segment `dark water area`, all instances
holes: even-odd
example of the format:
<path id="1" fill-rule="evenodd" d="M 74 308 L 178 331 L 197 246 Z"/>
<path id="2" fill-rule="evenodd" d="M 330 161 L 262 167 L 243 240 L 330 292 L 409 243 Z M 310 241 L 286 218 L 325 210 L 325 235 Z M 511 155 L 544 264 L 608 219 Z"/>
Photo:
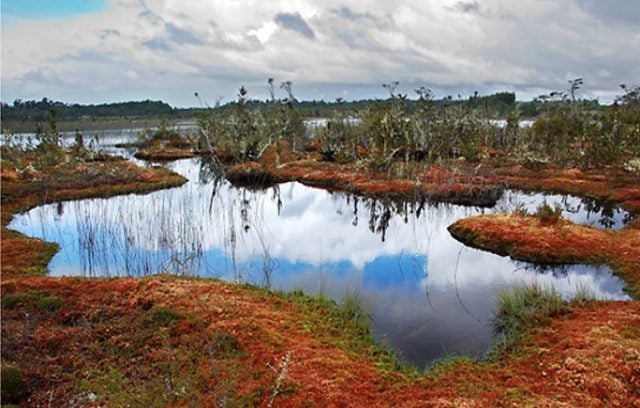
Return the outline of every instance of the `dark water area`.
<path id="1" fill-rule="evenodd" d="M 544 286 L 552 286 L 569 298 L 579 286 L 588 288 L 600 299 L 626 299 L 622 282 L 606 267 L 576 265 L 548 268 L 520 262 L 463 246 L 449 235 L 447 227 L 456 220 L 481 213 L 506 212 L 523 207 L 533 211 L 542 202 L 561 205 L 565 216 L 576 222 L 605 228 L 621 228 L 629 214 L 616 208 L 603 208 L 575 197 L 507 191 L 494 208 L 486 209 L 422 202 L 411 203 L 369 199 L 341 193 L 333 193 L 296 183 L 287 183 L 264 190 L 237 189 L 218 177 L 198 158 L 165 164 L 190 180 L 181 187 L 146 194 L 73 201 L 42 206 L 16 216 L 10 227 L 28 235 L 60 243 L 61 250 L 50 263 L 51 275 L 100 277 L 143 276 L 160 273 L 220 278 L 227 281 L 252 283 L 286 291 L 301 289 L 309 293 L 324 293 L 339 302 L 345 295 L 358 297 L 372 318 L 375 337 L 394 348 L 408 361 L 422 368 L 438 357 L 453 355 L 483 356 L 493 337 L 492 321 L 496 295 L 501 289 L 518 284 L 535 282 Z"/>

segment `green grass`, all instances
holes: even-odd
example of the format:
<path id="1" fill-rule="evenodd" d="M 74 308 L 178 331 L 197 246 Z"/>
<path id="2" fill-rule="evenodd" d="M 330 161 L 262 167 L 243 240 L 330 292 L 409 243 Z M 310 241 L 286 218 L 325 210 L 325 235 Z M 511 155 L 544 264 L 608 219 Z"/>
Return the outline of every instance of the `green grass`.
<path id="1" fill-rule="evenodd" d="M 543 287 L 536 284 L 525 284 L 520 286 L 516 286 L 502 291 L 497 298 L 498 310 L 494 318 L 494 327 L 497 333 L 497 337 L 490 351 L 490 355 L 497 356 L 509 351 L 516 351 L 523 334 L 529 329 L 546 325 L 550 322 L 552 318 L 569 312 L 570 306 L 553 287 Z"/>
<path id="2" fill-rule="evenodd" d="M 582 305 L 587 304 L 593 302 L 597 300 L 596 296 L 592 289 L 587 285 L 579 282 L 576 288 L 576 291 L 571 301 L 571 305 Z"/>
<path id="3" fill-rule="evenodd" d="M 304 330 L 328 343 L 359 356 L 371 358 L 378 369 L 382 373 L 401 373 L 414 378 L 420 375 L 418 368 L 402 360 L 401 356 L 387 345 L 379 342 L 374 338 L 371 328 L 372 318 L 368 312 L 363 298 L 357 293 L 347 293 L 339 304 L 322 293 L 315 295 L 303 293 L 302 291 L 269 293 L 294 304 L 302 310 L 305 317 L 301 323 Z"/>
<path id="4" fill-rule="evenodd" d="M 64 305 L 64 301 L 60 297 L 50 295 L 46 292 L 42 291 L 30 291 L 28 292 L 20 292 L 7 294 L 3 296 L 1 302 L 0 302 L 3 309 L 13 309 L 20 305 L 34 307 L 39 310 L 52 312 L 58 310 Z"/>
<path id="5" fill-rule="evenodd" d="M 425 374 L 427 378 L 436 379 L 440 376 L 452 373 L 457 370 L 462 366 L 467 365 L 474 365 L 480 362 L 468 356 L 454 355 L 450 355 L 439 358 L 431 362 L 426 368 Z"/>
<path id="6" fill-rule="evenodd" d="M 166 326 L 171 324 L 179 320 L 183 319 L 183 316 L 179 313 L 173 310 L 167 308 L 161 307 L 155 307 L 149 311 L 149 321 L 155 324 L 162 326 Z"/>

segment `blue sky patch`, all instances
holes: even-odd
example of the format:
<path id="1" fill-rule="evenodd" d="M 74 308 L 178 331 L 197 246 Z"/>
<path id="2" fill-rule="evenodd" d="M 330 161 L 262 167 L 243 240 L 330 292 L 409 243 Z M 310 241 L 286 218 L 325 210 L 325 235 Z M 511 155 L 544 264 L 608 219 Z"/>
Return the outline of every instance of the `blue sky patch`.
<path id="1" fill-rule="evenodd" d="M 107 8 L 107 0 L 2 0 L 1 5 L 2 18 L 10 17 L 24 19 L 34 19 L 63 18 L 83 14 L 98 12 Z"/>
<path id="2" fill-rule="evenodd" d="M 377 257 L 372 261 L 365 264 L 364 269 L 364 286 L 383 288 L 391 286 L 400 286 L 404 285 L 410 287 L 419 288 L 420 281 L 426 277 L 425 266 L 427 257 L 424 255 L 402 255 L 386 255 Z"/>

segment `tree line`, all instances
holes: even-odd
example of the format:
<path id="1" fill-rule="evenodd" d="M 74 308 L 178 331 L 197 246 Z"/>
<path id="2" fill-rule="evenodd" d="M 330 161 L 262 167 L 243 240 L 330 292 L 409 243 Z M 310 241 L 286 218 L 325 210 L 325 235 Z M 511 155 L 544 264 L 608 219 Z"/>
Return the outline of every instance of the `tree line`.
<path id="1" fill-rule="evenodd" d="M 172 119 L 191 118 L 211 109 L 207 107 L 185 108 L 174 108 L 166 102 L 148 100 L 86 105 L 74 103 L 70 104 L 45 98 L 38 100 L 15 100 L 12 104 L 1 102 L 2 121 L 46 121 L 50 113 L 54 114 L 58 121 L 121 117 L 128 118 L 163 118 Z M 534 117 L 543 112 L 544 101 L 537 100 L 529 101 L 517 101 L 515 92 L 499 92 L 479 97 L 477 93 L 468 98 L 448 96 L 432 102 L 437 106 L 452 106 L 467 105 L 471 99 L 475 110 L 488 117 L 505 118 L 514 107 L 518 107 L 520 114 L 524 117 Z M 303 117 L 328 117 L 337 112 L 363 111 L 372 106 L 383 105 L 386 101 L 378 99 L 366 99 L 347 101 L 340 98 L 334 101 L 317 100 L 297 101 L 297 109 Z M 244 102 L 244 106 L 249 110 L 264 109 L 270 104 L 270 100 L 251 99 Z M 213 109 L 223 113 L 236 110 L 238 101 L 232 101 L 225 104 L 217 105 Z M 407 98 L 405 102 L 406 108 L 410 113 L 420 108 L 420 100 Z M 599 109 L 598 101 L 588 101 L 589 106 L 594 109 Z"/>

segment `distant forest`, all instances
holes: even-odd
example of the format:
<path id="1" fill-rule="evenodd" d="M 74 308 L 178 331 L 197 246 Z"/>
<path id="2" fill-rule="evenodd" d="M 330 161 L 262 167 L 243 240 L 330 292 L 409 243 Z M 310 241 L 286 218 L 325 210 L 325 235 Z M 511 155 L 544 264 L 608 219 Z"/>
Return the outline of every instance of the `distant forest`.
<path id="1" fill-rule="evenodd" d="M 106 118 L 149 118 L 190 119 L 206 111 L 210 108 L 175 108 L 164 102 L 148 100 L 91 105 L 69 104 L 44 98 L 40 101 L 30 100 L 17 100 L 10 104 L 1 102 L 1 117 L 3 122 L 45 121 L 51 112 L 57 121 L 66 121 Z M 474 95 L 466 99 L 449 97 L 433 101 L 435 105 L 445 106 L 460 105 L 471 106 L 487 117 L 504 118 L 516 109 L 520 117 L 534 117 L 541 113 L 544 101 L 536 99 L 524 102 L 516 101 L 516 95 L 512 92 L 500 92 L 485 96 Z M 360 111 L 371 106 L 385 101 L 377 99 L 372 99 L 353 101 L 338 100 L 332 102 L 322 101 L 295 101 L 296 108 L 303 117 L 328 117 L 337 112 L 349 112 Z M 271 101 L 249 100 L 246 105 L 252 110 L 268 105 Z M 224 111 L 235 108 L 236 102 L 230 102 L 212 109 Z M 417 101 L 406 98 L 406 107 L 410 111 L 417 106 Z M 584 101 L 593 109 L 599 109 L 598 101 Z"/>

